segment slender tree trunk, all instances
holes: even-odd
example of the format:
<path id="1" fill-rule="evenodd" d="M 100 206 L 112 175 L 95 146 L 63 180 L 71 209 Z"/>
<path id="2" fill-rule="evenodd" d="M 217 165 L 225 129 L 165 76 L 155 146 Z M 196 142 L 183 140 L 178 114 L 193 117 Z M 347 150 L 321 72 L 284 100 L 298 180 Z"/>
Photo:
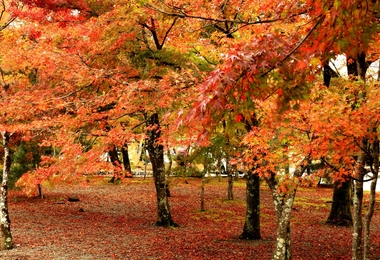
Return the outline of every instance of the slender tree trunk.
<path id="1" fill-rule="evenodd" d="M 167 172 L 167 177 L 170 177 L 171 173 L 171 169 L 172 169 L 173 162 L 170 150 L 169 148 L 167 151 L 167 154 L 169 162 Z"/>
<path id="2" fill-rule="evenodd" d="M 128 145 L 126 144 L 124 144 L 121 149 L 122 158 L 124 170 L 130 175 L 131 175 L 132 171 L 131 172 L 131 167 L 129 155 L 128 150 Z"/>
<path id="3" fill-rule="evenodd" d="M 121 163 L 118 156 L 117 149 L 115 145 L 113 145 L 112 149 L 108 152 L 110 157 L 111 162 L 114 167 L 114 172 L 113 176 L 109 182 L 115 182 L 116 180 L 120 180 L 121 167 Z"/>
<path id="4" fill-rule="evenodd" d="M 243 232 L 240 236 L 241 239 L 245 239 L 254 240 L 261 238 L 260 231 L 260 177 L 252 172 L 249 172 L 246 178 L 246 203 L 247 201 L 246 209 L 245 222 Z"/>
<path id="5" fill-rule="evenodd" d="M 0 206 L 0 210 L 1 218 L 0 216 L 1 237 L 1 241 L 0 250 L 8 250 L 13 248 L 13 239 L 11 233 L 10 225 L 10 221 L 8 209 L 8 180 L 10 173 L 11 162 L 10 151 L 10 143 L 9 145 L 11 134 L 4 131 L 2 133 L 4 152 L 3 178 L 1 188 Z"/>
<path id="6" fill-rule="evenodd" d="M 37 184 L 38 192 L 38 197 L 42 199 L 43 199 L 44 196 L 43 195 L 42 185 L 41 184 Z"/>
<path id="7" fill-rule="evenodd" d="M 353 208 L 354 214 L 353 219 L 353 227 L 352 250 L 352 259 L 355 260 L 361 260 L 362 258 L 362 236 L 363 232 L 362 213 L 363 188 L 363 177 L 365 176 L 359 173 L 358 180 L 354 180 L 354 185 Z"/>
<path id="8" fill-rule="evenodd" d="M 166 191 L 165 164 L 164 166 L 164 149 L 163 145 L 159 143 L 159 139 L 161 134 L 160 129 L 158 114 L 155 113 L 149 117 L 146 124 L 148 128 L 147 132 L 147 136 L 146 145 L 150 158 L 152 164 L 153 174 L 156 190 L 157 198 L 158 218 L 155 225 L 168 227 L 171 226 L 176 225 L 172 219 L 170 209 L 169 203 Z"/>
<path id="9" fill-rule="evenodd" d="M 358 157 L 356 161 L 354 176 L 355 180 L 353 181 L 354 183 L 353 206 L 354 210 L 353 225 L 352 252 L 352 260 L 361 260 L 363 257 L 363 249 L 362 245 L 363 227 L 362 211 L 363 197 L 363 182 L 366 171 L 364 167 L 367 159 L 366 153 L 363 151 Z M 362 149 L 366 150 L 367 146 L 367 142 L 365 139 L 362 143 Z"/>
<path id="10" fill-rule="evenodd" d="M 296 188 L 288 191 L 286 195 L 278 192 L 278 185 L 275 179 L 274 174 L 270 178 L 266 178 L 267 183 L 271 190 L 273 199 L 275 212 L 277 220 L 278 227 L 277 232 L 277 236 L 275 250 L 273 256 L 273 260 L 288 260 L 292 259 L 291 248 L 290 225 L 290 218 L 293 204 L 296 193 Z"/>
<path id="11" fill-rule="evenodd" d="M 147 174 L 147 162 L 144 162 L 144 180 L 146 180 Z"/>
<path id="12" fill-rule="evenodd" d="M 235 165 L 233 166 L 232 167 L 233 171 L 234 175 L 233 174 L 234 178 L 234 181 L 238 181 L 239 179 L 239 173 L 237 169 L 237 166 Z"/>
<path id="13" fill-rule="evenodd" d="M 227 167 L 226 171 L 227 169 L 228 183 L 228 195 L 227 199 L 229 200 L 233 200 L 233 174 L 228 165 L 228 164 L 227 162 Z"/>
<path id="14" fill-rule="evenodd" d="M 221 182 L 222 176 L 221 177 L 222 171 L 222 162 L 220 156 L 217 161 L 217 170 L 216 174 L 217 172 L 218 181 Z"/>
<path id="15" fill-rule="evenodd" d="M 355 171 L 353 175 L 356 179 L 354 181 L 354 190 L 353 203 L 354 211 L 353 226 L 352 249 L 352 260 L 361 260 L 363 257 L 363 247 L 362 243 L 363 231 L 363 219 L 362 215 L 363 197 L 363 180 L 366 173 L 365 165 L 368 158 L 367 153 L 368 149 L 368 141 L 364 139 L 361 143 L 361 148 L 362 152 L 358 156 L 355 167 Z M 350 65 L 351 67 L 351 72 L 348 66 L 348 71 L 349 75 L 353 75 L 358 76 L 361 80 L 365 82 L 365 75 L 368 68 L 369 64 L 366 60 L 366 54 L 363 52 L 358 55 Z M 357 94 L 356 98 L 358 103 L 365 102 L 366 93 L 362 92 Z M 356 108 L 356 103 L 351 107 L 354 111 Z"/>
<path id="16" fill-rule="evenodd" d="M 205 173 L 202 173 L 201 191 L 201 196 L 200 211 L 205 211 L 205 187 L 204 189 L 205 183 Z"/>
<path id="17" fill-rule="evenodd" d="M 166 179 L 167 177 L 166 186 L 166 192 L 168 197 L 171 197 L 171 194 L 169 184 L 169 180 L 171 172 L 172 164 L 172 159 L 170 151 L 170 149 L 167 150 L 167 155 L 169 160 L 169 164 L 167 169 L 166 172 Z"/>
<path id="18" fill-rule="evenodd" d="M 292 259 L 290 228 L 290 219 L 293 205 L 296 194 L 297 186 L 295 182 L 293 187 L 288 187 L 286 193 L 278 192 L 279 184 L 275 178 L 275 174 L 271 174 L 271 177 L 265 177 L 266 182 L 271 190 L 278 227 L 277 234 L 276 244 L 274 253 L 272 259 L 277 260 L 288 260 Z M 307 166 L 302 166 L 301 168 L 297 168 L 293 174 L 293 178 L 300 178 L 305 171 Z M 305 158 L 304 160 L 309 160 L 309 158 Z M 302 162 L 299 164 L 302 165 Z"/>
<path id="19" fill-rule="evenodd" d="M 370 258 L 370 249 L 371 245 L 370 234 L 370 225 L 372 217 L 374 213 L 375 204 L 376 198 L 376 188 L 378 176 L 379 166 L 379 141 L 378 139 L 374 141 L 372 148 L 372 157 L 374 161 L 373 164 L 373 178 L 375 178 L 371 181 L 370 192 L 370 199 L 367 213 L 364 218 L 364 259 L 369 260 Z M 377 129 L 375 127 L 374 132 L 376 133 Z"/>

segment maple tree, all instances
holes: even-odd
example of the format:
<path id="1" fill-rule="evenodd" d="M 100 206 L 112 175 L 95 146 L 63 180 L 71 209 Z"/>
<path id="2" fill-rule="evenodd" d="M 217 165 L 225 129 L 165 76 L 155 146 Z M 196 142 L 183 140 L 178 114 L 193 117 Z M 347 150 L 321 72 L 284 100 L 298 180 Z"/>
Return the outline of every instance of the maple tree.
<path id="1" fill-rule="evenodd" d="M 34 65 L 39 71 L 38 84 L 50 86 L 57 98 L 54 105 L 60 109 L 54 119 L 54 134 L 45 140 L 44 145 L 58 147 L 60 156 L 45 157 L 41 167 L 32 173 L 24 176 L 20 183 L 24 185 L 36 178 L 42 180 L 59 173 L 55 181 L 63 180 L 75 174 L 79 174 L 96 172 L 100 169 L 120 171 L 120 163 L 115 154 L 111 158 L 114 168 L 100 161 L 101 153 L 115 151 L 115 147 L 126 147 L 135 139 L 146 138 L 145 144 L 151 160 L 157 192 L 158 225 L 169 226 L 173 224 L 166 192 L 166 181 L 163 157 L 164 150 L 161 134 L 162 129 L 161 124 L 171 124 L 161 119 L 165 112 L 188 101 L 180 99 L 184 90 L 192 88 L 202 75 L 202 67 L 207 68 L 205 62 L 188 52 L 186 48 L 177 50 L 173 47 L 181 41 L 181 34 L 175 34 L 176 19 L 162 19 L 154 12 L 141 6 L 137 3 L 120 3 L 105 9 L 98 6 L 78 7 L 87 20 L 80 19 L 79 15 L 68 12 L 73 21 L 62 21 L 51 23 L 42 21 L 36 45 L 42 58 L 35 61 Z M 58 17 L 60 9 L 54 12 Z M 69 5 L 64 8 L 75 8 Z"/>
<path id="2" fill-rule="evenodd" d="M 275 95 L 280 104 L 280 110 L 290 105 L 288 101 L 300 99 L 312 85 L 316 78 L 314 73 L 319 71 L 325 60 L 340 53 L 345 53 L 349 56 L 354 56 L 368 46 L 376 27 L 376 11 L 378 7 L 376 3 L 360 2 L 340 3 L 320 2 L 316 3 L 308 1 L 304 5 L 294 6 L 295 2 L 280 5 L 276 8 L 269 3 L 260 11 L 269 13 L 269 17 L 274 17 L 270 22 L 282 20 L 281 28 L 286 28 L 282 30 L 275 25 L 256 28 L 256 34 L 261 28 L 263 37 L 249 43 L 241 42 L 225 55 L 224 63 L 212 73 L 206 82 L 201 87 L 202 93 L 191 118 L 205 117 L 205 113 L 211 119 L 222 118 L 226 110 L 251 118 L 255 110 L 254 104 Z M 277 168 L 269 169 L 266 179 L 272 189 L 279 225 L 277 243 L 277 247 L 274 254 L 274 259 L 291 259 L 289 244 L 289 219 L 296 188 L 286 187 L 294 184 L 285 184 L 276 177 Z M 214 17 L 188 13 L 186 7 L 175 6 L 171 12 L 161 11 L 170 15 L 192 19 L 210 20 L 216 22 L 221 21 Z M 290 179 L 301 177 L 306 169 L 307 162 L 311 160 L 313 154 L 300 151 L 299 155 L 295 157 L 298 166 Z M 255 153 L 262 157 L 273 153 L 271 144 L 270 149 Z M 262 161 L 262 165 L 282 161 L 275 157 Z M 276 137 L 279 133 L 267 130 L 270 134 L 265 134 L 260 129 L 260 136 Z M 307 147 L 302 137 L 299 141 L 290 145 L 291 149 L 296 151 L 296 143 L 301 143 Z M 276 148 L 288 149 L 288 144 L 274 143 Z M 364 7 L 370 10 L 370 16 L 362 12 Z M 240 20 L 236 18 L 239 22 L 249 26 L 249 21 Z M 273 122 L 276 113 L 272 112 L 269 116 Z M 264 23 L 259 18 L 254 24 Z M 341 23 L 349 19 L 351 24 Z M 278 154 L 287 154 L 284 149 Z M 263 145 L 271 139 L 261 143 L 264 147 L 269 144 Z M 292 27 L 286 27 L 287 22 Z M 251 153 L 252 158 L 257 155 Z M 287 36 L 292 39 L 287 41 Z"/>
<path id="3" fill-rule="evenodd" d="M 259 177 L 264 178 L 271 190 L 278 227 L 274 259 L 290 259 L 290 217 L 298 185 L 314 183 L 321 172 L 306 177 L 304 173 L 312 160 L 324 160 L 334 181 L 341 182 L 348 177 L 354 178 L 359 196 L 355 199 L 354 216 L 361 215 L 360 181 L 364 178 L 365 158 L 372 158 L 372 168 L 378 169 L 378 155 L 374 152 L 377 146 L 378 92 L 376 84 L 342 80 L 328 89 L 323 86 L 320 73 L 329 60 L 340 54 L 356 58 L 370 49 L 378 26 L 377 15 L 378 3 L 363 1 L 264 1 L 128 1 L 21 1 L 29 7 L 27 11 L 17 10 L 18 5 L 11 6 L 23 23 L 19 28 L 13 28 L 8 35 L 2 34 L 2 43 L 9 48 L 1 56 L 3 81 L 13 83 L 3 90 L 2 103 L 5 150 L 12 132 L 22 132 L 28 139 L 44 131 L 44 140 L 41 145 L 55 148 L 58 154 L 44 157 L 40 168 L 23 176 L 19 183 L 36 185 L 46 179 L 58 182 L 103 169 L 113 171 L 116 177 L 122 177 L 120 162 L 115 152 L 117 147 L 126 149 L 131 142 L 144 138 L 152 165 L 157 198 L 156 202 L 158 211 L 156 225 L 174 226 L 167 196 L 167 183 L 163 158 L 165 146 L 170 147 L 182 142 L 186 146 L 195 143 L 207 146 L 220 128 L 230 149 L 225 151 L 228 173 L 237 142 L 243 140 L 244 159 L 251 172 L 247 181 L 247 205 L 255 207 L 256 217 L 253 223 L 258 224 Z M 361 240 L 353 240 L 353 255 L 361 259 Z M 113 166 L 100 160 L 101 154 L 111 153 Z M 249 215 L 247 206 L 247 218 L 242 237 L 248 237 Z M 360 220 L 354 218 L 355 234 L 361 234 Z M 363 78 L 364 69 L 357 65 L 357 75 Z M 257 225 L 253 230 L 254 238 L 260 237 Z M 232 199 L 232 177 L 230 173 L 230 195 Z M 366 218 L 368 226 L 372 214 L 370 210 Z M 289 171 L 289 165 L 294 165 L 294 171 Z M 3 168 L 6 176 L 9 165 Z"/>
<path id="4" fill-rule="evenodd" d="M 0 3 L 1 9 L 0 14 L 1 26 L 0 28 L 2 49 L 0 54 L 1 91 L 2 122 L 0 127 L 2 135 L 4 152 L 4 161 L 1 194 L 1 243 L 0 247 L 2 250 L 13 248 L 13 240 L 10 229 L 10 221 L 8 213 L 8 186 L 9 176 L 11 172 L 11 151 L 12 139 L 28 141 L 34 137 L 42 134 L 55 125 L 51 119 L 55 117 L 60 108 L 58 103 L 55 98 L 55 93 L 56 89 L 50 88 L 46 88 L 45 84 L 39 82 L 39 68 L 31 57 L 41 51 L 37 45 L 41 32 L 35 29 L 35 24 L 31 23 L 25 15 L 25 9 L 28 9 L 30 15 L 35 19 L 39 20 L 43 19 L 53 21 L 53 14 L 59 13 L 60 19 L 64 13 L 72 18 L 70 6 L 63 5 L 53 11 L 45 1 L 4 1 Z M 44 7 L 39 9 L 42 13 L 32 13 L 32 9 L 27 8 L 35 5 L 41 5 Z M 41 179 L 37 178 L 32 181 L 40 185 Z M 33 50 L 37 52 L 31 54 Z M 45 63 L 44 66 L 49 65 Z"/>

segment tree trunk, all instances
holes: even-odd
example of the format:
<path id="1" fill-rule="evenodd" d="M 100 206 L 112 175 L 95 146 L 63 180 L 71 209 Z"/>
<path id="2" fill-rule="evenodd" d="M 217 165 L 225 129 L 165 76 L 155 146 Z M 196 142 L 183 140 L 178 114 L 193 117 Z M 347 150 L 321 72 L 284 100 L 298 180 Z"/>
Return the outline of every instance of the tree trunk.
<path id="1" fill-rule="evenodd" d="M 222 162 L 220 156 L 217 161 L 217 169 L 216 173 L 218 178 L 218 181 L 221 182 L 222 178 L 222 172 L 223 174 L 222 169 Z"/>
<path id="2" fill-rule="evenodd" d="M 233 167 L 232 165 L 234 176 L 233 174 L 234 180 L 234 181 L 238 181 L 239 179 L 239 173 L 237 169 L 237 167 L 235 164 Z"/>
<path id="3" fill-rule="evenodd" d="M 273 199 L 275 212 L 277 220 L 278 227 L 277 232 L 277 236 L 275 250 L 272 259 L 279 260 L 288 260 L 292 259 L 291 250 L 290 224 L 290 218 L 293 204 L 296 193 L 296 188 L 289 190 L 286 195 L 278 192 L 278 184 L 276 180 L 274 174 L 270 178 L 266 178 L 267 183 L 271 190 Z"/>
<path id="4" fill-rule="evenodd" d="M 117 153 L 117 149 L 115 145 L 114 144 L 112 148 L 108 153 L 110 157 L 111 162 L 114 167 L 114 172 L 113 176 L 109 182 L 113 183 L 114 182 L 117 180 L 120 180 L 121 166 L 121 164 Z"/>
<path id="5" fill-rule="evenodd" d="M 327 222 L 329 224 L 343 226 L 352 226 L 351 203 L 351 180 L 348 180 L 342 183 L 338 183 L 338 182 L 334 184 L 333 201 L 330 213 Z"/>
<path id="6" fill-rule="evenodd" d="M 202 173 L 201 191 L 201 196 L 200 211 L 205 211 L 205 195 L 204 197 L 205 193 L 204 195 L 205 191 L 204 193 L 205 189 L 204 190 L 205 182 L 205 173 Z"/>
<path id="7" fill-rule="evenodd" d="M 361 260 L 363 256 L 362 240 L 363 232 L 362 206 L 363 202 L 363 182 L 366 171 L 364 167 L 367 159 L 366 153 L 363 151 L 357 158 L 355 167 L 355 171 L 353 175 L 355 179 L 353 180 L 354 185 L 353 204 L 354 213 L 353 222 L 353 227 L 352 250 L 352 260 Z M 362 141 L 362 150 L 366 149 L 367 145 L 367 141 Z"/>
<path id="8" fill-rule="evenodd" d="M 230 172 L 228 165 L 227 167 L 228 183 L 228 195 L 227 199 L 229 200 L 233 200 L 233 175 L 231 171 Z"/>
<path id="9" fill-rule="evenodd" d="M 172 169 L 173 162 L 171 154 L 170 149 L 167 150 L 167 155 L 169 162 L 167 170 L 167 177 L 170 177 L 171 173 L 171 169 Z"/>
<path id="10" fill-rule="evenodd" d="M 163 145 L 159 143 L 159 139 L 161 134 L 158 115 L 159 114 L 155 113 L 150 116 L 146 123 L 147 128 L 148 126 L 147 135 L 146 146 L 149 154 L 152 165 L 153 175 L 155 183 L 157 198 L 158 218 L 155 225 L 168 227 L 171 226 L 176 225 L 172 219 L 170 209 L 169 203 L 166 190 L 165 166 L 164 163 L 164 149 Z"/>
<path id="11" fill-rule="evenodd" d="M 275 251 L 273 257 L 274 260 L 288 260 L 292 259 L 291 250 L 290 228 L 290 215 L 291 209 L 289 213 L 288 212 L 288 207 L 284 207 L 282 211 L 283 213 L 280 218 L 278 224 L 276 243 Z M 289 200 L 289 204 L 293 204 L 293 200 L 291 203 Z"/>
<path id="12" fill-rule="evenodd" d="M 170 151 L 170 149 L 167 150 L 167 155 L 169 160 L 169 164 L 167 169 L 166 172 L 167 181 L 166 182 L 166 192 L 168 197 L 171 197 L 171 194 L 169 185 L 169 181 L 168 181 L 170 177 L 171 173 L 172 163 L 172 159 Z"/>
<path id="13" fill-rule="evenodd" d="M 287 189 L 286 193 L 281 192 L 278 190 L 279 184 L 276 179 L 274 172 L 270 177 L 265 177 L 266 182 L 271 190 L 278 227 L 277 234 L 276 245 L 274 253 L 272 259 L 279 260 L 288 260 L 292 259 L 291 248 L 290 225 L 290 218 L 294 201 L 296 194 L 297 186 L 294 182 L 294 186 L 286 187 Z M 303 163 L 302 161 L 299 165 L 305 165 L 300 168 L 298 168 L 294 171 L 293 176 L 296 179 L 301 177 L 308 166 L 303 164 L 304 162 L 309 160 L 309 158 L 305 158 Z"/>
<path id="14" fill-rule="evenodd" d="M 1 232 L 1 241 L 0 250 L 8 250 L 13 248 L 13 239 L 11 233 L 10 225 L 10 221 L 8 209 L 8 180 L 10 173 L 11 162 L 10 151 L 10 147 L 9 143 L 11 135 L 7 132 L 2 132 L 4 155 L 3 177 L 1 189 L 0 206 L 0 212 L 1 216 L 0 220 Z"/>
<path id="15" fill-rule="evenodd" d="M 363 247 L 362 245 L 363 227 L 362 209 L 363 203 L 363 180 L 366 173 L 365 165 L 368 158 L 367 155 L 368 141 L 364 139 L 361 143 L 361 148 L 362 152 L 358 156 L 356 161 L 355 170 L 353 176 L 355 177 L 354 184 L 353 204 L 354 210 L 353 226 L 352 249 L 352 260 L 361 260 L 363 257 Z M 356 56 L 356 57 L 350 65 L 350 68 L 348 65 L 348 71 L 349 75 L 359 76 L 358 77 L 365 82 L 365 75 L 370 63 L 366 62 L 366 54 L 362 52 Z M 355 103 L 365 102 L 366 92 L 360 92 L 355 96 L 356 102 L 352 105 L 352 109 L 355 110 L 357 104 Z"/>
<path id="16" fill-rule="evenodd" d="M 378 176 L 379 166 L 379 140 L 375 140 L 372 146 L 372 150 L 373 166 L 373 180 L 371 181 L 370 192 L 370 199 L 368 207 L 367 213 L 364 218 L 364 259 L 370 259 L 370 249 L 371 245 L 370 240 L 370 225 L 372 217 L 374 213 L 375 204 L 376 198 L 376 188 Z M 375 134 L 377 132 L 376 127 L 374 130 Z"/>
<path id="17" fill-rule="evenodd" d="M 256 174 L 249 172 L 246 178 L 246 203 L 247 201 L 246 209 L 245 222 L 243 232 L 240 236 L 241 239 L 254 240 L 261 238 L 260 231 L 260 177 Z"/>
<path id="18" fill-rule="evenodd" d="M 129 155 L 128 150 L 128 145 L 126 144 L 124 144 L 121 149 L 122 158 L 124 170 L 129 174 L 127 175 L 131 175 L 132 171 L 131 172 L 131 167 Z"/>
<path id="19" fill-rule="evenodd" d="M 246 177 L 246 209 L 245 222 L 242 233 L 239 238 L 246 239 L 255 240 L 261 238 L 260 229 L 260 177 L 253 171 L 249 171 Z M 245 127 L 248 133 L 255 127 L 259 127 L 259 123 L 255 114 L 251 119 L 251 121 L 245 120 Z"/>
<path id="20" fill-rule="evenodd" d="M 363 177 L 365 176 L 359 173 L 358 180 L 354 180 L 354 186 L 353 207 L 354 211 L 353 222 L 353 227 L 352 250 L 352 259 L 355 260 L 361 260 L 362 258 L 362 236 L 363 232 L 362 213 L 363 190 Z"/>
<path id="21" fill-rule="evenodd" d="M 333 200 L 329 216 L 326 223 L 329 224 L 343 226 L 352 226 L 351 203 L 351 179 L 344 182 L 334 183 Z M 352 62 L 348 58 L 346 63 L 348 75 L 354 76 L 358 76 L 358 71 L 356 61 Z M 329 69 L 327 67 L 328 63 L 325 64 L 323 77 L 325 86 L 329 87 L 331 78 Z"/>
<path id="22" fill-rule="evenodd" d="M 43 195 L 42 185 L 41 184 L 37 184 L 38 193 L 38 197 L 42 199 L 43 199 L 44 196 Z"/>

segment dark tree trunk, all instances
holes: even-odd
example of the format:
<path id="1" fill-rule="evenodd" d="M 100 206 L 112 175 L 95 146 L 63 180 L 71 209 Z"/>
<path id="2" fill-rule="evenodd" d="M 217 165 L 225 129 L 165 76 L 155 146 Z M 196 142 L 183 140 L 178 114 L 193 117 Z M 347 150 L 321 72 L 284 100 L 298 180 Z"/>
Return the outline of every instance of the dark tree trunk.
<path id="1" fill-rule="evenodd" d="M 334 183 L 333 201 L 330 213 L 327 222 L 329 224 L 343 226 L 352 226 L 351 203 L 351 180 L 348 180 L 342 183 Z"/>
<path id="2" fill-rule="evenodd" d="M 129 155 L 128 150 L 128 145 L 126 144 L 124 144 L 121 149 L 122 158 L 124 169 L 130 176 L 131 174 L 131 167 Z"/>
<path id="3" fill-rule="evenodd" d="M 233 200 L 233 172 L 231 171 L 229 166 L 227 166 L 228 185 L 228 194 L 227 199 L 229 200 Z"/>
<path id="4" fill-rule="evenodd" d="M 38 192 L 38 197 L 42 199 L 43 199 L 44 196 L 43 195 L 42 185 L 41 184 L 37 184 Z"/>
<path id="5" fill-rule="evenodd" d="M 371 63 L 366 60 L 366 55 L 363 51 L 362 53 L 358 54 L 356 58 L 348 58 L 347 61 L 347 69 L 348 75 L 356 77 L 358 77 L 363 80 L 365 80 L 365 75 L 367 70 Z"/>
<path id="6" fill-rule="evenodd" d="M 255 240 L 261 238 L 260 229 L 260 177 L 253 172 L 248 172 L 246 182 L 246 209 L 245 222 L 242 233 L 239 237 L 243 239 Z M 246 131 L 249 132 L 255 127 L 259 127 L 259 123 L 255 114 L 249 123 L 246 119 L 245 124 Z"/>
<path id="7" fill-rule="evenodd" d="M 205 211 L 205 187 L 204 189 L 205 185 L 205 173 L 202 173 L 201 191 L 200 200 L 201 198 L 200 203 L 200 211 Z"/>
<path id="8" fill-rule="evenodd" d="M 8 209 L 8 180 L 10 173 L 11 162 L 10 151 L 10 147 L 9 143 L 11 135 L 7 132 L 2 132 L 4 155 L 3 178 L 1 187 L 0 208 L 1 216 L 0 220 L 1 234 L 1 239 L 0 250 L 8 250 L 13 248 L 13 239 L 11 233 L 10 225 L 10 221 Z"/>
<path id="9" fill-rule="evenodd" d="M 327 222 L 329 224 L 347 226 L 351 226 L 353 222 L 351 212 L 351 180 L 343 183 L 336 183 L 334 186 L 333 201 L 330 213 Z M 352 77 L 359 77 L 364 80 L 366 71 L 369 65 L 366 61 L 366 56 L 364 52 L 359 54 L 356 59 L 348 58 L 347 61 L 347 70 L 348 74 Z M 326 86 L 328 87 L 330 83 L 330 78 L 324 74 L 324 81 Z"/>
<path id="10" fill-rule="evenodd" d="M 114 174 L 110 181 L 108 181 L 112 183 L 115 182 L 116 180 L 120 180 L 121 167 L 121 163 L 118 156 L 116 147 L 117 146 L 113 145 L 113 148 L 108 152 L 110 157 L 111 162 L 114 167 Z"/>
<path id="11" fill-rule="evenodd" d="M 243 232 L 240 236 L 241 239 L 255 240 L 261 238 L 260 231 L 260 177 L 257 175 L 249 172 L 247 176 L 246 183 L 246 203 L 247 201 L 246 209 L 245 222 Z"/>
<path id="12" fill-rule="evenodd" d="M 171 226 L 176 225 L 172 219 L 170 209 L 169 203 L 167 195 L 167 189 L 165 172 L 164 157 L 164 149 L 163 145 L 159 143 L 159 139 L 161 134 L 158 115 L 159 114 L 155 113 L 148 118 L 146 125 L 148 127 L 147 134 L 146 147 L 148 151 L 152 165 L 153 175 L 155 183 L 157 198 L 158 218 L 155 225 L 168 227 Z"/>

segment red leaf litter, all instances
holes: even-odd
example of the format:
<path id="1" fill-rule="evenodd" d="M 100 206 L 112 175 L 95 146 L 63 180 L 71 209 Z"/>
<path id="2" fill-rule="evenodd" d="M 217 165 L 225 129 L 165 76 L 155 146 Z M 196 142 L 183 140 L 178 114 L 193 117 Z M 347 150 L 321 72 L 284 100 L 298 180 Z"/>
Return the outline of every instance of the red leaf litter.
<path id="1" fill-rule="evenodd" d="M 172 197 L 169 198 L 173 219 L 181 226 L 170 228 L 155 227 L 154 223 L 156 219 L 156 201 L 154 184 L 152 179 L 145 180 L 133 179 L 117 185 L 92 180 L 89 185 L 60 186 L 50 190 L 45 190 L 45 198 L 28 198 L 19 191 L 11 191 L 9 206 L 15 249 L 0 252 L 0 259 L 20 260 L 29 259 L 100 259 L 187 259 L 271 259 L 276 235 L 276 222 L 269 190 L 263 183 L 261 195 L 261 231 L 262 239 L 257 241 L 246 241 L 237 239 L 243 229 L 245 212 L 245 180 L 240 180 L 234 184 L 234 201 L 227 201 L 227 180 L 210 179 L 205 187 L 206 211 L 200 213 L 200 179 L 191 179 L 173 178 L 170 182 Z M 329 226 L 325 224 L 331 206 L 332 188 L 301 188 L 297 194 L 297 198 L 293 208 L 291 228 L 293 259 L 351 259 L 351 228 Z M 378 205 L 372 223 L 372 259 L 380 258 L 380 242 L 379 209 Z M 77 197 L 79 202 L 68 202 L 69 197 Z"/>

